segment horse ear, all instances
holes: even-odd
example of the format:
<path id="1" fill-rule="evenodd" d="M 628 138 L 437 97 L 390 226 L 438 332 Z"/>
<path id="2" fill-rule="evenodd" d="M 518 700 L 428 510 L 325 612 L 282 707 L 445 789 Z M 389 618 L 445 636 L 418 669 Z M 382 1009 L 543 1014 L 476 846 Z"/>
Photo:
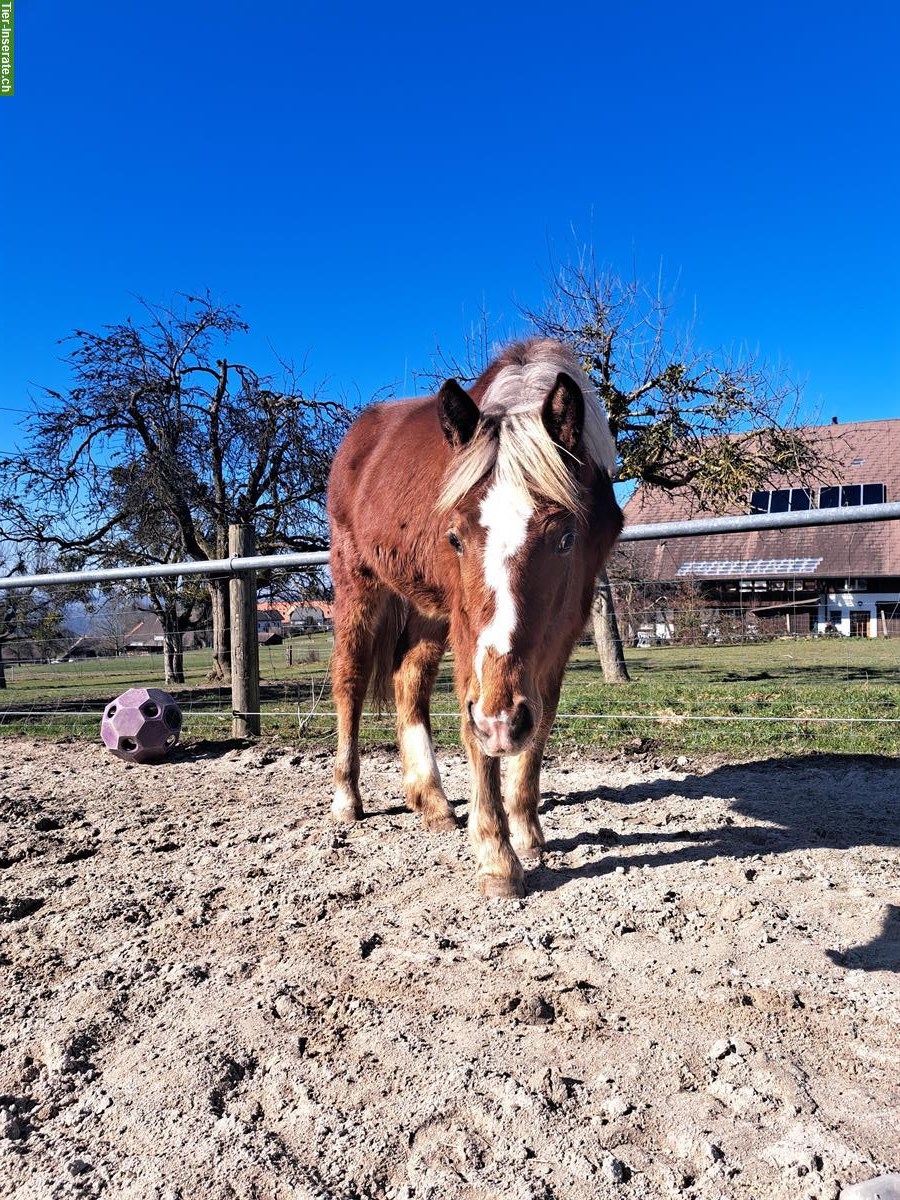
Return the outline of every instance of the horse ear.
<path id="1" fill-rule="evenodd" d="M 456 380 L 451 378 L 442 385 L 437 397 L 437 406 L 440 423 L 446 440 L 456 449 L 470 442 L 475 430 L 480 416 L 479 409 L 471 397 L 459 384 Z"/>
<path id="2" fill-rule="evenodd" d="M 566 373 L 560 371 L 553 387 L 545 399 L 542 410 L 542 418 L 544 425 L 553 441 L 567 453 L 574 455 L 580 450 L 584 425 L 585 411 L 583 394 L 577 383 Z"/>

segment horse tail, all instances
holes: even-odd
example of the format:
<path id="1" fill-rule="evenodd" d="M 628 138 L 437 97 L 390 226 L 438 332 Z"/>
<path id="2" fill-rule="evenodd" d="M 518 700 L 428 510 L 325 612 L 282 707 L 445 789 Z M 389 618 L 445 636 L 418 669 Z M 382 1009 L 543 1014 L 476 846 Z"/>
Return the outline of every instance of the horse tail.
<path id="1" fill-rule="evenodd" d="M 398 653 L 408 619 L 409 611 L 408 603 L 391 591 L 383 605 L 375 627 L 373 652 L 374 656 L 371 692 L 376 710 L 379 715 L 393 707 L 393 674 L 398 663 Z"/>

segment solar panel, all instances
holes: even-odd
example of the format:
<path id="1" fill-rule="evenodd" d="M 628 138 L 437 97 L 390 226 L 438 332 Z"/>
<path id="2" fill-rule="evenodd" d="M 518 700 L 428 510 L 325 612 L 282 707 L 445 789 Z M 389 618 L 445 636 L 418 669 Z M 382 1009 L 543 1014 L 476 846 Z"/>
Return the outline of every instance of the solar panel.
<path id="1" fill-rule="evenodd" d="M 681 563 L 676 572 L 676 578 L 699 575 L 719 577 L 725 576 L 798 575 L 814 573 L 823 558 L 800 558 L 761 559 L 753 560 L 694 560 Z"/>

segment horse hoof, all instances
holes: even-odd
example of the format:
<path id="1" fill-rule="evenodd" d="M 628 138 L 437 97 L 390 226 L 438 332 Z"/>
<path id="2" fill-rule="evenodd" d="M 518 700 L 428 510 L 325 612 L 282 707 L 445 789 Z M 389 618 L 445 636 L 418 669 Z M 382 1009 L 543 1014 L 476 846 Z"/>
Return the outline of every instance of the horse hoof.
<path id="1" fill-rule="evenodd" d="M 361 809 L 357 809 L 353 807 L 339 806 L 332 806 L 329 812 L 329 819 L 332 824 L 352 824 L 362 819 L 363 813 Z"/>
<path id="2" fill-rule="evenodd" d="M 447 832 L 452 831 L 458 828 L 458 820 L 453 812 L 448 812 L 429 817 L 424 817 L 424 827 L 429 832 Z"/>
<path id="3" fill-rule="evenodd" d="M 516 853 L 519 858 L 523 863 L 536 864 L 540 863 L 543 855 L 543 846 L 537 845 L 525 847 L 515 847 Z"/>
<path id="4" fill-rule="evenodd" d="M 501 898 L 506 899 L 516 899 L 524 897 L 525 893 L 524 881 L 517 879 L 506 878 L 494 875 L 486 875 L 479 878 L 479 890 L 485 899 Z"/>

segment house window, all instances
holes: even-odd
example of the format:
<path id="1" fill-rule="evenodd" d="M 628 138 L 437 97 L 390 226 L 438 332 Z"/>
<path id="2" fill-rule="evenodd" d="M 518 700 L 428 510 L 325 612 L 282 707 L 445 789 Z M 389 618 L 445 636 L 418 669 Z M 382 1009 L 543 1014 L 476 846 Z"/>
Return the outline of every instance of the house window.
<path id="1" fill-rule="evenodd" d="M 841 609 L 833 609 L 829 611 L 828 618 L 829 622 L 836 625 L 841 623 L 843 614 Z"/>
<path id="2" fill-rule="evenodd" d="M 849 507 L 864 504 L 884 503 L 886 496 L 885 484 L 862 484 L 822 487 L 819 492 L 819 508 Z"/>
<path id="3" fill-rule="evenodd" d="M 806 511 L 812 507 L 812 494 L 809 488 L 792 488 L 769 491 L 756 491 L 752 493 L 750 507 L 751 514 L 780 513 L 790 511 Z"/>
<path id="4" fill-rule="evenodd" d="M 769 499 L 770 493 L 766 491 L 756 491 L 752 493 L 750 509 L 751 514 L 766 513 L 769 511 Z"/>
<path id="5" fill-rule="evenodd" d="M 792 488 L 790 495 L 790 511 L 808 511 L 812 506 L 812 494 L 810 489 L 806 488 Z"/>
<path id="6" fill-rule="evenodd" d="M 886 489 L 884 483 L 872 484 L 835 485 L 820 488 L 818 492 L 818 507 L 824 509 L 884 503 L 886 499 Z M 751 496 L 750 514 L 780 513 L 790 511 L 807 511 L 814 507 L 814 492 L 808 488 L 788 488 L 769 491 L 754 491 Z"/>
<path id="7" fill-rule="evenodd" d="M 840 507 L 840 488 L 835 486 L 821 488 L 819 492 L 819 508 L 822 509 Z"/>

